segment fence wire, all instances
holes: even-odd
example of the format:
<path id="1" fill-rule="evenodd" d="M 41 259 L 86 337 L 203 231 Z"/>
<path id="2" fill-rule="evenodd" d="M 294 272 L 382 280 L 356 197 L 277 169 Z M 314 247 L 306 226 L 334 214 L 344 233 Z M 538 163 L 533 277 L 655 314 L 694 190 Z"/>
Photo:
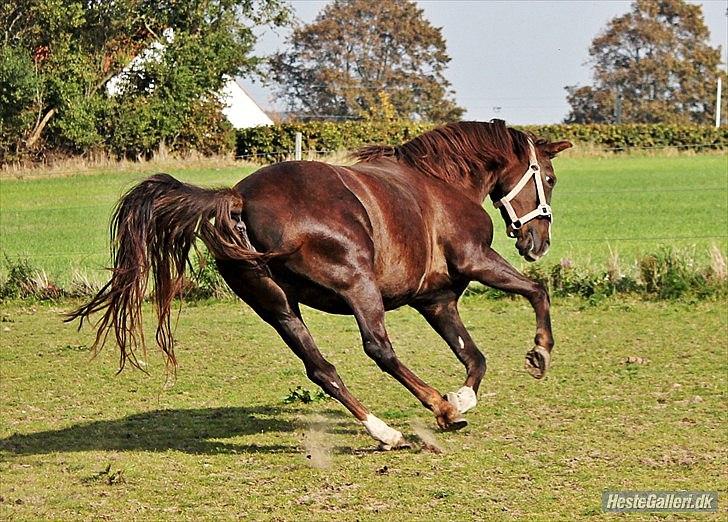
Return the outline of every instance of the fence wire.
<path id="1" fill-rule="evenodd" d="M 632 193 L 639 194 L 664 193 L 679 192 L 706 192 L 710 191 L 719 192 L 728 192 L 728 184 L 724 186 L 688 187 L 681 187 L 638 189 L 620 189 L 598 190 L 557 190 L 557 196 L 579 194 L 592 194 L 596 195 L 607 194 L 628 194 Z M 112 209 L 116 202 L 108 204 L 101 204 L 47 207 L 12 209 L 3 208 L 3 213 L 23 214 L 28 213 L 65 211 L 99 209 L 105 208 Z"/>
<path id="2" fill-rule="evenodd" d="M 599 238 L 560 238 L 565 243 L 602 243 L 632 241 L 650 242 L 655 241 L 688 241 L 709 239 L 720 240 L 728 240 L 728 235 L 697 235 L 693 236 L 660 236 L 638 237 L 621 237 Z M 56 252 L 58 253 L 36 254 L 30 256 L 26 256 L 21 253 L 14 254 L 15 258 L 33 257 L 32 259 L 47 259 L 62 258 L 73 259 L 98 258 L 103 257 L 110 259 L 107 255 L 99 252 L 76 252 L 64 253 Z M 3 252 L 6 256 L 8 253 Z"/>
<path id="3" fill-rule="evenodd" d="M 565 243 L 602 243 L 627 241 L 631 242 L 640 241 L 644 242 L 663 241 L 686 241 L 712 239 L 717 240 L 728 240 L 728 235 L 666 236 L 590 238 L 561 238 Z M 597 195 L 615 193 L 638 193 L 642 194 L 680 192 L 700 192 L 713 191 L 728 192 L 728 185 L 723 186 L 697 187 L 676 187 L 641 189 L 580 190 L 574 190 L 558 191 L 558 195 L 581 194 L 592 194 Z M 83 205 L 17 209 L 10 209 L 2 208 L 2 214 L 22 214 L 43 212 L 74 211 L 80 211 L 113 207 L 113 204 L 95 204 L 91 205 Z M 636 146 L 603 148 L 599 150 L 610 151 L 623 151 L 627 149 L 650 150 L 681 149 L 716 148 L 719 144 L 711 143 L 689 145 L 667 146 Z M 57 258 L 78 259 L 94 257 L 99 258 L 106 255 L 98 252 L 72 252 L 63 253 L 34 254 L 32 258 Z M 235 156 L 239 160 L 276 157 L 282 159 L 293 158 L 294 150 L 281 150 L 262 153 L 253 153 Z M 347 154 L 352 151 L 337 151 L 325 149 L 312 149 L 301 152 L 303 157 L 323 156 L 336 153 Z M 65 171 L 51 171 L 52 175 L 74 174 L 83 173 L 83 170 L 69 170 Z M 221 168 L 235 168 L 233 164 Z M 103 172 L 105 167 L 99 167 L 99 171 Z M 113 171 L 114 167 L 110 165 L 109 170 Z M 23 255 L 16 254 L 17 258 Z"/>

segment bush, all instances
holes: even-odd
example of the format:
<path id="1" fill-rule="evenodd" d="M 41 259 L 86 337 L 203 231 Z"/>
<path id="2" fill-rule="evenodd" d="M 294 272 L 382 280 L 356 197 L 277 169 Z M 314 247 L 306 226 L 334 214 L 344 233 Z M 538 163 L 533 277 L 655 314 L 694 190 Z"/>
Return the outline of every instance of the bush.
<path id="1" fill-rule="evenodd" d="M 586 267 L 575 267 L 569 259 L 562 259 L 560 263 L 551 265 L 528 265 L 524 271 L 525 275 L 543 284 L 553 296 L 563 297 L 574 296 L 586 299 L 593 303 L 613 295 L 622 294 L 635 294 L 648 298 L 665 300 L 685 298 L 693 298 L 704 299 L 728 295 L 728 282 L 725 271 L 725 258 L 717 247 L 712 247 L 711 252 L 711 266 L 699 266 L 690 252 L 664 248 L 655 253 L 644 256 L 636 262 L 636 274 L 623 274 L 614 260 L 610 260 L 610 265 L 604 270 L 596 270 Z M 509 295 L 478 285 L 470 288 L 469 292 L 493 298 Z"/>
<path id="2" fill-rule="evenodd" d="M 701 150 L 706 149 L 722 149 L 728 147 L 728 128 L 724 127 L 717 129 L 711 126 L 664 124 L 557 124 L 555 125 L 525 126 L 520 128 L 531 132 L 538 136 L 551 140 L 569 140 L 579 143 L 587 143 L 598 146 L 619 151 L 634 148 L 671 147 L 685 149 Z"/>
<path id="3" fill-rule="evenodd" d="M 653 294 L 662 299 L 673 299 L 682 297 L 688 294 L 695 294 L 702 297 L 713 294 L 716 288 L 720 286 L 720 280 L 711 285 L 707 271 L 701 271 L 697 269 L 691 256 L 679 253 L 670 248 L 664 248 L 656 253 L 643 257 L 640 261 L 639 266 L 641 279 L 646 293 Z"/>
<path id="4" fill-rule="evenodd" d="M 13 261 L 6 257 L 6 263 L 8 267 L 8 279 L 0 284 L 0 301 L 7 299 L 18 298 L 54 299 L 65 296 L 65 292 L 50 280 L 45 272 L 32 266 L 28 260 L 21 260 Z"/>
<path id="5" fill-rule="evenodd" d="M 272 126 L 263 126 L 237 130 L 236 143 L 236 156 L 266 162 L 277 161 L 286 155 L 293 154 L 296 132 L 302 132 L 302 145 L 304 151 L 333 152 L 343 150 L 352 150 L 370 144 L 379 143 L 396 145 L 404 142 L 433 128 L 433 124 L 421 122 L 404 121 L 380 122 L 369 120 L 340 122 L 320 121 L 285 123 Z"/>
<path id="6" fill-rule="evenodd" d="M 209 299 L 214 298 L 218 299 L 230 297 L 232 293 L 217 269 L 216 262 L 211 253 L 204 247 L 200 247 L 193 259 L 192 266 L 191 277 L 185 281 L 182 297 L 188 300 Z"/>
<path id="7" fill-rule="evenodd" d="M 432 123 L 404 121 L 381 122 L 368 120 L 339 122 L 319 121 L 287 123 L 237 130 L 236 154 L 241 157 L 265 162 L 278 161 L 294 152 L 295 132 L 301 132 L 303 140 L 303 150 L 329 152 L 355 149 L 368 144 L 383 144 L 398 145 L 435 127 Z M 569 140 L 579 143 L 586 143 L 618 151 L 632 148 L 669 147 L 698 150 L 709 149 L 722 149 L 728 147 L 728 128 L 724 127 L 667 125 L 628 124 L 622 125 L 594 124 L 587 125 L 571 124 L 556 124 L 516 127 L 541 137 L 552 140 Z"/>

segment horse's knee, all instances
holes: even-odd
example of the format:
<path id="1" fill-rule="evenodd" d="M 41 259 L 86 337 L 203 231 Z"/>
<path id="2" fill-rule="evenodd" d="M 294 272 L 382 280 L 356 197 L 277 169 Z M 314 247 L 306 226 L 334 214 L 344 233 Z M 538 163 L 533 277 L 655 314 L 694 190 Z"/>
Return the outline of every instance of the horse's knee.
<path id="1" fill-rule="evenodd" d="M 550 303 L 550 299 L 549 294 L 545 286 L 541 283 L 537 281 L 533 281 L 533 284 L 530 290 L 525 294 L 526 296 L 533 306 L 542 306 L 544 305 L 548 307 Z"/>
<path id="2" fill-rule="evenodd" d="M 542 283 L 539 282 L 535 284 L 537 285 L 536 298 L 540 301 L 545 302 L 548 304 L 550 301 L 548 290 L 546 288 Z"/>

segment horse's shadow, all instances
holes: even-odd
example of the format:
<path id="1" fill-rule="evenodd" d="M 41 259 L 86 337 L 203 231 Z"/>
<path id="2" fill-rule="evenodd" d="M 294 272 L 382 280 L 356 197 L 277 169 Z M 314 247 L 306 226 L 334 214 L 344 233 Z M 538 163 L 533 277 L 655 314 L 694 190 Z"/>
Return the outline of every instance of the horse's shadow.
<path id="1" fill-rule="evenodd" d="M 116 419 L 85 422 L 61 429 L 24 434 L 14 434 L 0 441 L 0 453 L 22 455 L 101 450 L 106 451 L 142 451 L 159 452 L 173 450 L 196 454 L 243 453 L 295 453 L 301 451 L 297 445 L 269 444 L 242 444 L 218 440 L 234 437 L 272 432 L 292 432 L 298 427 L 295 423 L 281 418 L 282 411 L 279 407 L 233 407 L 193 409 L 156 410 Z M 336 426 L 338 432 L 343 426 Z"/>

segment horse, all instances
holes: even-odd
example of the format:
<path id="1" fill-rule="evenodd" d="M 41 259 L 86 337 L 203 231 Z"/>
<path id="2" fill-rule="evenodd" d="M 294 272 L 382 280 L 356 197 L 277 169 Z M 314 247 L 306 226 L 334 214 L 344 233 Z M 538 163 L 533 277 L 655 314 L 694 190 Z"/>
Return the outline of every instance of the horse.
<path id="1" fill-rule="evenodd" d="M 131 189 L 117 203 L 110 228 L 113 264 L 111 278 L 88 303 L 69 313 L 66 321 L 79 320 L 79 330 L 89 316 L 100 311 L 93 350 L 101 349 L 111 331 L 120 351 L 119 372 L 127 361 L 140 369 L 144 363 L 136 358 L 137 349 L 145 349 L 142 327 L 142 307 L 150 273 L 154 284 L 152 298 L 157 316 L 156 342 L 165 354 L 168 368 L 176 368 L 170 313 L 171 304 L 183 289 L 185 269 L 191 249 L 199 236 L 214 257 L 216 266 L 229 288 L 273 328 L 303 364 L 308 378 L 342 404 L 385 450 L 408 445 L 403 434 L 372 414 L 347 388 L 333 365 L 323 357 L 302 317 L 300 303 L 329 313 L 353 315 L 359 328 L 365 353 L 383 370 L 399 382 L 433 413 L 442 430 L 458 430 L 468 425 L 463 414 L 476 406 L 478 389 L 486 371 L 486 360 L 463 324 L 458 311 L 458 300 L 472 280 L 528 299 L 536 315 L 534 346 L 526 353 L 525 368 L 540 380 L 549 368 L 554 341 L 550 321 L 550 298 L 543 285 L 524 276 L 492 249 L 493 222 L 483 205 L 487 195 L 494 201 L 521 257 L 534 262 L 548 251 L 551 239 L 551 195 L 556 181 L 551 160 L 573 144 L 567 141 L 551 142 L 507 126 L 501 119 L 488 122 L 462 122 L 443 125 L 398 146 L 369 146 L 354 152 L 352 166 L 337 166 L 315 161 L 288 161 L 262 167 L 231 188 L 211 189 L 185 184 L 166 174 L 155 174 Z M 385 312 L 406 305 L 416 309 L 440 336 L 467 370 L 463 387 L 444 395 L 421 379 L 397 358 L 385 326 Z"/>

